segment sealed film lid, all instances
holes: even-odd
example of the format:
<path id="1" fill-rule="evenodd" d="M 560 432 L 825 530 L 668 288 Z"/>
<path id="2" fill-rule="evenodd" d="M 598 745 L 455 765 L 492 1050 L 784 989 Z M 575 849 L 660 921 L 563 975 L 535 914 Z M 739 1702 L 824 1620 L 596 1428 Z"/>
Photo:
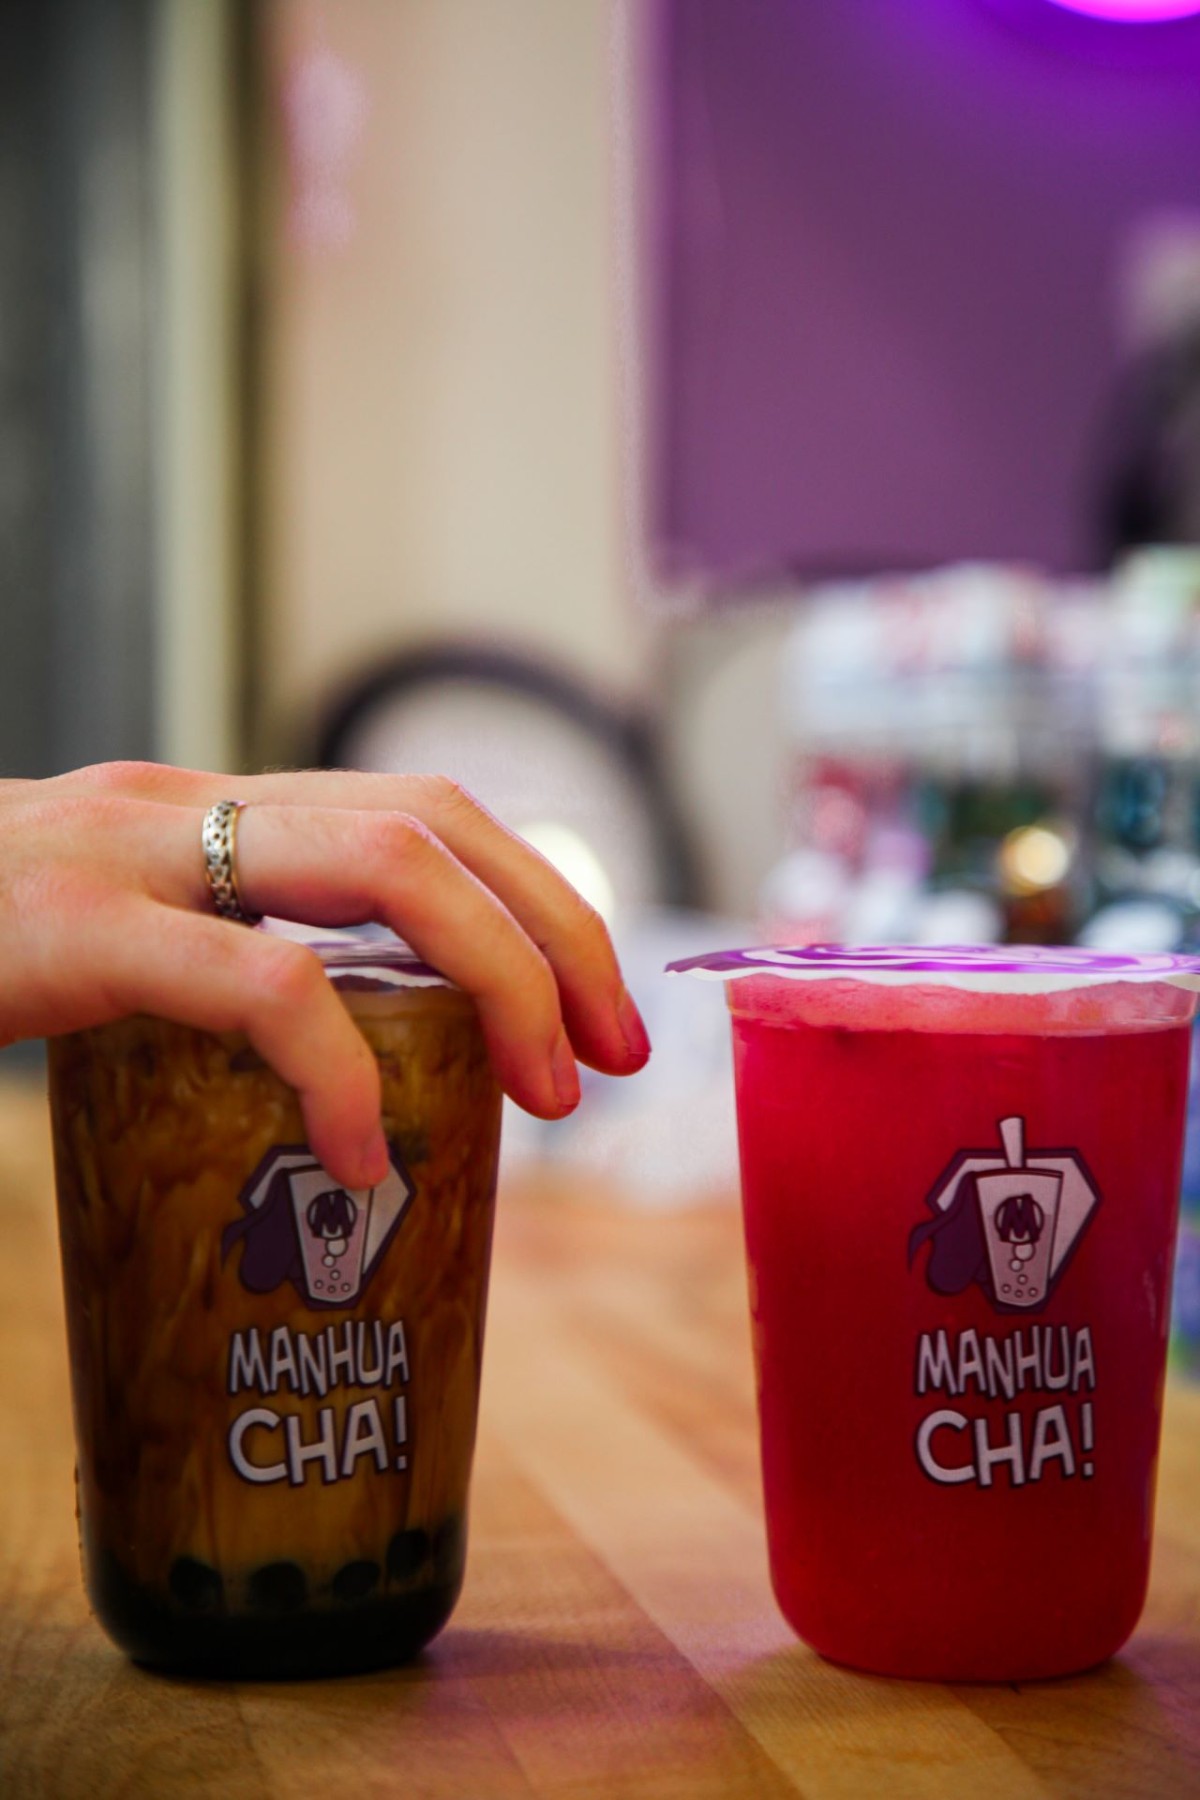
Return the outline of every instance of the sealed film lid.
<path id="1" fill-rule="evenodd" d="M 434 988 L 457 989 L 454 981 L 419 956 L 405 941 L 382 927 L 365 927 L 340 930 L 315 928 L 268 918 L 257 929 L 301 943 L 318 955 L 333 986 L 341 993 L 380 993 L 404 989 Z"/>
<path id="2" fill-rule="evenodd" d="M 1180 954 L 1125 954 L 1075 947 L 964 945 L 936 946 L 811 944 L 800 946 L 766 946 L 716 951 L 668 963 L 667 972 L 726 982 L 754 976 L 772 976 L 794 981 L 842 980 L 888 986 L 942 986 L 970 992 L 1005 994 L 1045 994 L 1072 989 L 1131 983 L 1160 983 L 1200 991 L 1200 956 Z"/>

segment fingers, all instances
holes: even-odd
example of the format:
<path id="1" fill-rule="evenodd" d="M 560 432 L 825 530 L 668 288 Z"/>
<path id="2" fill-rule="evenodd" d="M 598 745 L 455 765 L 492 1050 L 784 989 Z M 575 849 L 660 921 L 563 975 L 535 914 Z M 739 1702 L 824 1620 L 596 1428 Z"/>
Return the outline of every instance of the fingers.
<path id="1" fill-rule="evenodd" d="M 495 894 L 549 963 L 558 986 L 562 1015 L 572 1045 L 583 1061 L 612 1074 L 627 1074 L 644 1065 L 651 1047 L 636 1006 L 626 990 L 604 920 L 544 858 L 500 823 L 457 784 L 436 776 L 380 777 L 331 772 L 312 776 L 318 790 L 308 804 L 399 811 L 427 826 L 465 868 Z M 263 777 L 262 799 L 278 783 L 288 790 L 303 777 Z M 403 921 L 394 928 L 407 937 Z"/>
<path id="2" fill-rule="evenodd" d="M 6 885 L 26 896 L 16 907 L 17 935 L 25 945 L 15 962 L 4 1019 L 24 1035 L 75 1029 L 140 1010 L 210 1030 L 241 1030 L 299 1096 L 312 1148 L 337 1180 L 360 1187 L 381 1179 L 387 1156 L 379 1122 L 379 1081 L 374 1059 L 311 951 L 285 939 L 248 931 L 212 916 L 199 839 L 203 808 L 230 794 L 253 803 L 239 816 L 238 875 L 246 907 L 320 925 L 383 920 L 475 998 L 497 1075 L 511 1096 L 533 1113 L 556 1117 L 578 1103 L 579 1085 L 572 1044 L 594 1065 L 622 1074 L 642 1065 L 649 1047 L 601 920 L 549 864 L 454 785 L 439 778 L 317 773 L 234 779 L 141 764 L 112 764 L 33 784 L 0 783 L 0 806 L 21 814 L 7 842 Z"/>
<path id="3" fill-rule="evenodd" d="M 311 950 L 290 941 L 144 901 L 98 925 L 89 949 L 103 985 L 107 1017 L 143 1011 L 209 1031 L 243 1031 L 259 1054 L 299 1096 L 310 1147 L 334 1179 L 350 1188 L 370 1187 L 385 1177 L 389 1157 L 380 1122 L 380 1085 L 376 1061 Z"/>
<path id="4" fill-rule="evenodd" d="M 522 1106 L 541 1117 L 556 1117 L 578 1104 L 579 1086 L 574 1057 L 564 1029 L 558 987 L 548 961 L 492 891 L 461 865 L 442 842 L 413 817 L 391 813 L 257 805 L 240 815 L 238 844 L 239 886 L 248 907 L 326 925 L 379 918 L 402 934 L 419 953 L 475 998 L 496 1073 L 506 1091 Z"/>
<path id="5" fill-rule="evenodd" d="M 438 837 L 455 859 L 491 890 L 551 966 L 559 991 L 563 1022 L 578 1056 L 593 1066 L 613 1074 L 630 1073 L 646 1063 L 650 1042 L 635 1004 L 625 988 L 608 932 L 601 918 L 541 855 L 498 821 L 456 783 L 439 776 L 398 776 L 340 771 L 289 772 L 237 779 L 143 764 L 109 764 L 79 774 L 111 790 L 201 808 L 231 794 L 258 809 L 261 805 L 397 813 L 420 822 Z M 352 922 L 320 910 L 323 895 L 340 873 L 320 870 L 288 907 L 256 897 L 256 910 L 280 911 L 312 923 Z M 408 919 L 389 916 L 387 921 L 404 937 L 413 939 Z M 247 810 L 239 825 L 243 841 L 251 814 Z"/>
<path id="6" fill-rule="evenodd" d="M 497 820 L 457 784 L 438 778 L 408 777 L 411 793 L 408 810 L 436 833 L 456 857 L 501 899 L 548 960 L 557 979 L 566 1028 L 579 1054 L 592 1065 L 612 1073 L 627 1073 L 644 1065 L 651 1047 L 637 1008 L 624 985 L 608 931 L 600 916 L 541 855 Z"/>

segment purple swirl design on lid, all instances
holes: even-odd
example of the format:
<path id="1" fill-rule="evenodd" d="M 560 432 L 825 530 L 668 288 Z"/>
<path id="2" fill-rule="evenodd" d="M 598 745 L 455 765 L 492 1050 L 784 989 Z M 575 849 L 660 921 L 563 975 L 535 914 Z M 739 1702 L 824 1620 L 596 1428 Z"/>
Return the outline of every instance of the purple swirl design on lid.
<path id="1" fill-rule="evenodd" d="M 846 946 L 835 944 L 814 944 L 799 946 L 769 946 L 721 950 L 667 964 L 667 972 L 727 980 L 767 974 L 793 979 L 843 978 L 902 983 L 907 977 L 924 976 L 942 984 L 982 987 L 994 980 L 1003 987 L 1029 984 L 1030 988 L 1120 982 L 1173 981 L 1188 985 L 1200 984 L 1200 956 L 1168 954 L 1130 955 L 1073 947 L 951 945 L 947 946 Z"/>
<path id="2" fill-rule="evenodd" d="M 365 944 L 347 951 L 346 945 L 329 946 L 313 945 L 321 956 L 327 974 L 336 989 L 345 992 L 378 992 L 405 988 L 450 987 L 454 985 L 446 976 L 422 959 L 406 945 Z"/>
<path id="3" fill-rule="evenodd" d="M 380 992 L 403 988 L 436 987 L 452 988 L 456 985 L 443 973 L 423 960 L 408 944 L 395 937 L 327 937 L 306 933 L 297 939 L 318 955 L 331 982 L 341 992 Z"/>

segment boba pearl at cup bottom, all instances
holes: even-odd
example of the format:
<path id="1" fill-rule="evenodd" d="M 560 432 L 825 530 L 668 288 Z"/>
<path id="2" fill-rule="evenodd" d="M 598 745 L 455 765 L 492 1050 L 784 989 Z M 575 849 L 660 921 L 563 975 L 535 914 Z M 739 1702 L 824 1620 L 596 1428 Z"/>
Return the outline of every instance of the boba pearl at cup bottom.
<path id="1" fill-rule="evenodd" d="M 376 1189 L 350 1192 L 335 1184 L 306 1147 L 297 1099 L 242 1040 L 140 1017 L 54 1041 L 50 1048 L 52 1116 L 78 1458 L 78 1491 L 85 1580 L 96 1615 L 114 1640 L 140 1662 L 199 1673 L 258 1676 L 333 1673 L 402 1661 L 416 1653 L 450 1618 L 463 1578 L 499 1136 L 500 1099 L 473 1004 L 400 946 L 350 946 L 343 940 L 319 947 L 329 975 L 378 1059 L 392 1169 Z"/>

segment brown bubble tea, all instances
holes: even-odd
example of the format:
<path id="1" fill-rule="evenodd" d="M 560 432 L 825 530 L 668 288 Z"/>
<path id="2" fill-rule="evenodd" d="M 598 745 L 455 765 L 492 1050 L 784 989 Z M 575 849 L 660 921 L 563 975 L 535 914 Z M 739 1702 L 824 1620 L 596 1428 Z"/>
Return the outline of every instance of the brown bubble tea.
<path id="1" fill-rule="evenodd" d="M 499 1139 L 500 1097 L 472 1002 L 447 986 L 386 988 L 345 953 L 329 971 L 379 1061 L 392 1170 L 375 1190 L 341 1190 L 306 1148 L 298 1100 L 239 1037 L 210 1035 L 144 1016 L 54 1041 L 50 1048 L 52 1114 L 78 1459 L 77 1479 L 85 1580 L 96 1614 L 115 1641 L 139 1661 L 191 1671 L 254 1675 L 311 1674 L 377 1666 L 411 1657 L 449 1618 L 463 1578 L 467 1493 L 474 1441 Z"/>

